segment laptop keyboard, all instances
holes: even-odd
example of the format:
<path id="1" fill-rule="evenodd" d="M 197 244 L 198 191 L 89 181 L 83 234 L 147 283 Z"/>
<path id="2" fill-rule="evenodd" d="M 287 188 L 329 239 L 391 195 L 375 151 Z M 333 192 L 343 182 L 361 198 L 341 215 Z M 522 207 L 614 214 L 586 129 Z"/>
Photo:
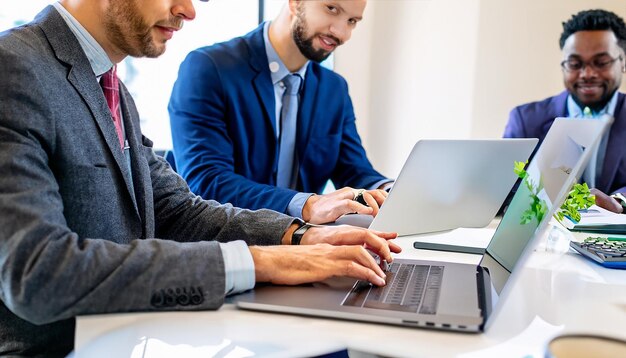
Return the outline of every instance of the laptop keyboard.
<path id="1" fill-rule="evenodd" d="M 436 314 L 443 275 L 444 266 L 436 266 L 392 263 L 388 268 L 386 275 L 387 286 L 381 287 L 376 286 L 364 281 L 358 281 L 347 295 L 342 305 L 409 312 L 424 314 Z"/>
<path id="2" fill-rule="evenodd" d="M 626 269 L 626 241 L 616 240 L 609 240 L 602 238 L 589 238 L 582 242 L 577 242 L 571 241 L 570 246 L 584 257 L 590 259 L 603 266 L 610 268 L 617 268 Z"/>

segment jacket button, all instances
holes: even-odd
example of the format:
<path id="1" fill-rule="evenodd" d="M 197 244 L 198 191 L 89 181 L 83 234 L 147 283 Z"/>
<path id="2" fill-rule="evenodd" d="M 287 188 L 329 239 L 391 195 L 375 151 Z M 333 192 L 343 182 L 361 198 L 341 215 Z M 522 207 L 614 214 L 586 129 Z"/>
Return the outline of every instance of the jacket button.
<path id="1" fill-rule="evenodd" d="M 196 287 L 198 288 L 191 287 L 190 293 L 191 299 L 191 304 L 196 305 L 197 305 L 201 304 L 204 300 L 201 287 Z"/>
<path id="2" fill-rule="evenodd" d="M 170 288 L 171 289 L 167 289 L 167 291 L 165 295 L 165 306 L 168 307 L 172 307 L 176 305 L 176 300 L 174 290 Z"/>
<path id="3" fill-rule="evenodd" d="M 151 305 L 155 307 L 162 307 L 165 301 L 165 299 L 162 291 L 156 291 L 158 292 L 154 292 L 151 298 Z"/>
<path id="4" fill-rule="evenodd" d="M 191 299 L 187 292 L 188 291 L 184 288 L 177 288 L 176 291 L 176 300 L 178 304 L 182 306 L 186 306 L 190 304 Z"/>

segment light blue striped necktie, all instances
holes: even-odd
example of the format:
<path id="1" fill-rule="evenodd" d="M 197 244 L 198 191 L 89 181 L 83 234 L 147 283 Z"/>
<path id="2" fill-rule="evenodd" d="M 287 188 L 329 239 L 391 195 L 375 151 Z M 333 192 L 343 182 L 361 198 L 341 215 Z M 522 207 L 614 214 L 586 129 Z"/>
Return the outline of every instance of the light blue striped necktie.
<path id="1" fill-rule="evenodd" d="M 282 104 L 280 128 L 278 168 L 277 173 L 277 186 L 283 188 L 288 188 L 295 189 L 297 182 L 297 170 L 298 165 L 295 154 L 296 135 L 299 94 L 302 79 L 299 74 L 294 73 L 286 76 L 282 81 L 285 87 Z"/>

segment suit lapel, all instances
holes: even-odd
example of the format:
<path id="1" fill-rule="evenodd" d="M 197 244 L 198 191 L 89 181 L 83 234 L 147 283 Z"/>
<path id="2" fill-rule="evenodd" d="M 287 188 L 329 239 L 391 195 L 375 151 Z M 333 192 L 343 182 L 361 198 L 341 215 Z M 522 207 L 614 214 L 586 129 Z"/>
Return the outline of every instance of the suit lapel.
<path id="1" fill-rule="evenodd" d="M 618 171 L 620 164 L 625 152 L 623 140 L 626 133 L 626 107 L 624 104 L 626 95 L 618 92 L 618 100 L 614 114 L 614 121 L 609 130 L 609 134 L 605 157 L 602 170 L 602 174 L 599 179 L 598 188 L 605 191 L 610 191 Z"/>
<path id="2" fill-rule="evenodd" d="M 121 172 L 129 194 L 134 201 L 134 193 L 132 192 L 131 179 L 123 152 L 119 146 L 119 142 L 112 118 L 101 88 L 97 81 L 90 64 L 79 43 L 65 22 L 52 6 L 48 6 L 38 17 L 42 20 L 40 25 L 51 46 L 58 60 L 69 66 L 68 80 L 84 100 L 100 130 L 101 135 L 115 161 L 117 169 Z"/>
<path id="3" fill-rule="evenodd" d="M 570 94 L 566 91 L 562 91 L 559 95 L 555 97 L 552 105 L 548 109 L 549 112 L 546 118 L 550 119 L 546 122 L 544 122 L 540 132 L 544 133 L 543 138 L 539 138 L 542 142 L 545 136 L 554 122 L 555 119 L 559 117 L 568 117 L 567 103 L 567 99 Z"/>
<path id="4" fill-rule="evenodd" d="M 246 43 L 249 51 L 249 62 L 251 67 L 255 70 L 256 74 L 253 79 L 252 83 L 256 93 L 260 100 L 260 103 L 265 113 L 265 118 L 267 123 L 272 129 L 272 137 L 277 146 L 276 135 L 276 118 L 275 108 L 276 106 L 271 76 L 269 70 L 269 64 L 267 58 L 263 36 L 263 23 L 259 27 L 244 37 Z"/>
<path id="5" fill-rule="evenodd" d="M 554 112 L 555 117 L 568 117 L 567 100 L 569 96 L 569 92 L 568 91 L 564 91 L 558 95 L 555 99 Z"/>
<path id="6" fill-rule="evenodd" d="M 139 129 L 134 125 L 139 122 L 139 117 L 131 97 L 125 86 L 121 84 L 120 89 L 121 105 L 123 116 L 126 137 L 129 143 L 134 193 L 133 200 L 140 216 L 145 227 L 146 209 L 148 205 L 147 200 L 152 199 L 152 195 L 147 193 L 147 183 L 151 183 L 149 168 L 143 152 L 144 148 L 142 143 L 140 143 L 138 138 L 142 136 Z"/>
<path id="7" fill-rule="evenodd" d="M 310 136 L 309 135 L 310 130 L 314 116 L 317 101 L 318 89 L 318 77 L 313 65 L 309 63 L 300 100 L 300 104 L 298 110 L 298 122 L 296 143 L 300 143 L 303 145 L 297 145 L 297 152 L 298 158 L 302 159 L 305 153 Z"/>
<path id="8" fill-rule="evenodd" d="M 275 134 L 277 129 L 276 126 L 275 103 L 274 91 L 272 85 L 271 77 L 267 71 L 261 71 L 254 77 L 253 84 L 256 94 L 260 99 L 261 106 L 262 106 L 265 113 L 265 118 L 267 123 L 272 129 L 273 135 L 271 137 L 276 140 Z"/>
<path id="9" fill-rule="evenodd" d="M 136 205 L 132 188 L 131 178 L 124 154 L 119 145 L 118 136 L 102 91 L 99 85 L 94 78 L 85 78 L 81 75 L 83 71 L 71 71 L 68 79 L 80 94 L 83 98 L 92 113 L 109 150 L 114 158 L 117 169 L 121 172 L 128 192 Z M 123 112 L 123 116 L 128 115 Z"/>

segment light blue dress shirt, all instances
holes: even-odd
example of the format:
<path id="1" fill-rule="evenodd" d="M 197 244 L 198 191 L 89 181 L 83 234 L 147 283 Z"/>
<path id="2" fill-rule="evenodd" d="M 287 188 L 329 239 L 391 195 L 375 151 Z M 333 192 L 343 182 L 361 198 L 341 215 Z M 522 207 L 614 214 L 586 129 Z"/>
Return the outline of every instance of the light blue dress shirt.
<path id="1" fill-rule="evenodd" d="M 593 149 L 597 152 L 591 157 L 587 167 L 584 172 L 582 178 L 585 183 L 587 183 L 590 188 L 594 188 L 598 179 L 601 175 L 609 137 L 610 129 L 609 129 L 602 138 L 598 146 Z M 587 111 L 578 105 L 570 94 L 568 97 L 567 102 L 568 116 L 571 118 L 599 118 L 605 115 L 613 116 L 616 108 L 618 96 L 618 91 L 616 91 L 605 107 L 599 111 L 595 112 L 587 108 Z"/>
<path id="2" fill-rule="evenodd" d="M 254 262 L 251 254 L 245 242 L 240 240 L 226 243 L 219 243 L 222 253 L 224 263 L 225 277 L 225 294 L 231 294 L 248 290 L 253 288 L 255 283 Z M 52 4 L 59 13 L 75 36 L 86 55 L 96 76 L 94 79 L 97 81 L 100 76 L 106 72 L 114 65 L 104 50 L 100 45 L 90 34 L 59 2 Z"/>

